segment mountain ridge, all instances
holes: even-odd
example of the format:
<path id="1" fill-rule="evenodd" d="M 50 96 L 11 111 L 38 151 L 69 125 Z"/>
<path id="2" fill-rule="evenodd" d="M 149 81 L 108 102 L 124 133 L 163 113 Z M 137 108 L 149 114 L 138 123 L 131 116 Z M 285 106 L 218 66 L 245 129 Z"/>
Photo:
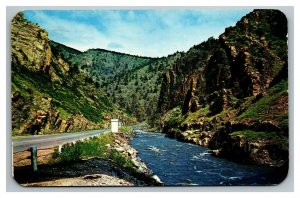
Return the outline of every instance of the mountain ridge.
<path id="1" fill-rule="evenodd" d="M 137 101 L 145 100 L 146 95 L 150 95 L 151 100 L 156 101 L 158 97 L 159 83 L 159 77 L 164 70 L 164 68 L 170 65 L 168 62 L 173 62 L 176 57 L 180 56 L 181 52 L 177 52 L 167 57 L 157 58 L 142 57 L 119 53 L 115 53 L 107 50 L 95 49 L 88 50 L 77 55 L 70 53 L 57 43 L 53 43 L 53 49 L 61 53 L 65 60 L 70 63 L 71 66 L 76 67 L 98 82 L 100 87 L 104 89 L 108 93 L 112 100 L 120 105 L 125 107 L 129 113 L 134 115 L 140 121 L 147 119 L 146 113 L 154 116 L 153 109 L 156 109 L 155 101 L 148 109 L 152 109 L 151 112 L 144 113 L 145 104 L 140 104 L 134 103 L 130 100 L 133 98 Z M 143 94 L 138 94 L 138 92 L 143 92 Z M 140 86 L 141 83 L 143 87 Z"/>

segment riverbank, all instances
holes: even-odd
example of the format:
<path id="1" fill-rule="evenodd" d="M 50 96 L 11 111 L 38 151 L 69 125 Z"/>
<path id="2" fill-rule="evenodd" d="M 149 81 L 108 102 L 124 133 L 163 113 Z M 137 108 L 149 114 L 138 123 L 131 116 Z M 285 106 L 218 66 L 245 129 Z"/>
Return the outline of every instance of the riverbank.
<path id="1" fill-rule="evenodd" d="M 14 157 L 14 177 L 19 184 L 23 186 L 158 186 L 163 185 L 159 179 L 143 162 L 137 155 L 136 150 L 131 147 L 128 140 L 134 135 L 128 128 L 119 133 L 108 133 L 87 141 L 77 143 L 64 146 L 61 153 L 58 152 L 58 149 L 38 152 L 38 162 L 39 164 L 38 171 L 34 172 L 31 169 L 29 160 L 27 159 L 28 153 L 20 153 Z"/>
<path id="2" fill-rule="evenodd" d="M 209 148 L 213 156 L 224 158 L 233 161 L 241 163 L 252 164 L 274 167 L 282 167 L 288 169 L 288 158 L 289 154 L 288 147 L 288 138 L 273 130 L 276 127 L 269 122 L 253 123 L 249 124 L 244 122 L 227 122 L 224 127 L 215 130 L 207 131 L 194 130 L 194 129 L 182 131 L 179 129 L 170 129 L 165 131 L 166 137 L 175 139 L 179 141 L 186 142 Z M 253 126 L 264 129 L 264 132 L 257 132 L 250 129 Z M 213 127 L 213 123 L 207 123 L 209 125 Z M 242 127 L 242 130 L 237 130 Z"/>

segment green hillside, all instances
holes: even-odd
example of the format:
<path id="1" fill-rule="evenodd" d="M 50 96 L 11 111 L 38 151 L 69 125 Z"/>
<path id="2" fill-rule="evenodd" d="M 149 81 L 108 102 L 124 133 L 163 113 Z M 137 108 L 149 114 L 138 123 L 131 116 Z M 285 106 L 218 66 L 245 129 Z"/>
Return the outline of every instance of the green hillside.
<path id="1" fill-rule="evenodd" d="M 159 96 L 161 80 L 161 76 L 166 69 L 173 65 L 175 61 L 183 54 L 178 52 L 167 57 L 159 58 L 153 58 L 134 56 L 126 54 L 99 49 L 93 49 L 81 52 L 58 43 L 51 41 L 51 47 L 58 56 L 62 57 L 73 67 L 83 72 L 92 78 L 97 84 L 97 86 L 101 87 L 114 102 L 141 121 L 153 119 L 156 115 L 157 104 Z"/>

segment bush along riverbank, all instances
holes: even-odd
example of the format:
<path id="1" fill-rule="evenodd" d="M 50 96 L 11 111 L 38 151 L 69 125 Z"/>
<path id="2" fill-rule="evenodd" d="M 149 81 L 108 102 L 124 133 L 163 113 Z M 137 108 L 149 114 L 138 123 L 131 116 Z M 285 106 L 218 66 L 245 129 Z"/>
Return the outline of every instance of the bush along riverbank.
<path id="1" fill-rule="evenodd" d="M 133 138 L 134 134 L 129 128 L 122 128 L 120 133 L 107 133 L 90 139 L 86 141 L 64 145 L 60 153 L 57 148 L 52 155 L 50 163 L 40 166 L 38 171 L 34 173 L 30 170 L 30 166 L 16 167 L 14 172 L 15 178 L 21 185 L 30 186 L 159 186 L 163 185 L 159 178 L 155 175 L 137 155 L 137 151 L 130 146 L 129 142 L 130 138 Z"/>

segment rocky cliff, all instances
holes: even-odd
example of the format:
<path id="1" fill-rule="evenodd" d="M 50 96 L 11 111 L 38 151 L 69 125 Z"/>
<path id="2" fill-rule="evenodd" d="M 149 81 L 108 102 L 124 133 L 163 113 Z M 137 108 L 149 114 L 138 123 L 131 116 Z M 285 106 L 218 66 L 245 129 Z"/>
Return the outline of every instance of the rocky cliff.
<path id="1" fill-rule="evenodd" d="M 205 42 L 191 48 L 182 58 L 178 59 L 171 69 L 164 74 L 162 84 L 164 85 L 161 90 L 159 106 L 160 112 L 164 113 L 168 110 L 178 106 L 182 106 L 183 114 L 195 111 L 197 104 L 204 105 L 214 103 L 214 105 L 210 105 L 211 109 L 215 113 L 227 107 L 229 101 L 226 102 L 226 97 L 230 95 L 239 99 L 266 93 L 272 81 L 279 75 L 282 70 L 287 70 L 287 22 L 285 17 L 280 11 L 272 10 L 257 10 L 244 17 L 233 27 L 227 28 L 223 34 L 219 36 L 219 39 L 210 38 Z M 217 101 L 222 101 L 222 108 Z M 209 97 L 215 94 L 217 97 Z"/>
<path id="2" fill-rule="evenodd" d="M 284 14 L 277 10 L 254 10 L 237 22 L 236 26 L 227 28 L 224 33 L 220 35 L 218 39 L 211 38 L 204 42 L 193 47 L 177 61 L 162 77 L 162 83 L 158 105 L 158 111 L 162 114 L 161 129 L 170 137 L 174 137 L 183 141 L 188 141 L 215 149 L 214 155 L 252 163 L 282 166 L 288 162 L 288 125 L 287 46 L 287 20 Z"/>
<path id="3" fill-rule="evenodd" d="M 67 132 L 79 130 L 88 130 L 103 127 L 107 127 L 111 117 L 118 116 L 126 122 L 133 121 L 107 98 L 106 94 L 100 89 L 92 79 L 71 65 L 51 47 L 47 32 L 37 25 L 30 22 L 25 19 L 22 13 L 18 13 L 13 19 L 11 23 L 11 45 L 12 63 L 11 61 L 12 80 L 11 91 L 12 124 L 13 134 L 31 134 L 61 132 Z"/>

